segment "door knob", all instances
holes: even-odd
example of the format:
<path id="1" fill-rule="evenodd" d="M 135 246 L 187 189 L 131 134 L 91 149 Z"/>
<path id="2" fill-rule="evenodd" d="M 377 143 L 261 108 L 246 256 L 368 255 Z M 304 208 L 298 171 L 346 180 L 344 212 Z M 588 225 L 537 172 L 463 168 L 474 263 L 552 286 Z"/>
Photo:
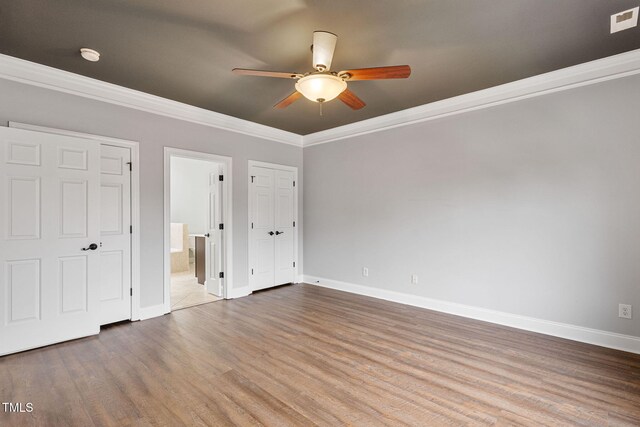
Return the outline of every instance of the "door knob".
<path id="1" fill-rule="evenodd" d="M 275 232 L 271 231 L 267 233 L 272 236 L 275 234 L 273 233 Z"/>
<path id="2" fill-rule="evenodd" d="M 276 231 L 275 234 L 277 235 L 284 234 L 284 232 L 278 231 Z"/>
<path id="3" fill-rule="evenodd" d="M 210 237 L 210 233 L 206 233 L 205 235 L 204 233 L 204 237 L 208 237 L 206 238 Z"/>
<path id="4" fill-rule="evenodd" d="M 88 247 L 80 249 L 83 251 L 94 250 L 95 250 L 99 247 L 98 246 L 96 243 L 91 243 Z"/>

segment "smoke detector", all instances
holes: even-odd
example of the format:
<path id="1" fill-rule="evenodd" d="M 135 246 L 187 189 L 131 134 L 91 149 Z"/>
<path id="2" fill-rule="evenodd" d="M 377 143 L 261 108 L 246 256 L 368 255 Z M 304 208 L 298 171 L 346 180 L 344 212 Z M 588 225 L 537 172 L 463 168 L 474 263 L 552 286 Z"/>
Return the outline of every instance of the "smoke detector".
<path id="1" fill-rule="evenodd" d="M 614 33 L 620 31 L 631 28 L 636 27 L 638 23 L 638 14 L 640 7 L 637 7 L 627 10 L 611 15 L 611 28 L 610 33 Z"/>
<path id="2" fill-rule="evenodd" d="M 82 57 L 86 60 L 91 62 L 95 62 L 99 61 L 100 57 L 100 53 L 92 49 L 88 48 L 81 48 L 80 51 Z"/>

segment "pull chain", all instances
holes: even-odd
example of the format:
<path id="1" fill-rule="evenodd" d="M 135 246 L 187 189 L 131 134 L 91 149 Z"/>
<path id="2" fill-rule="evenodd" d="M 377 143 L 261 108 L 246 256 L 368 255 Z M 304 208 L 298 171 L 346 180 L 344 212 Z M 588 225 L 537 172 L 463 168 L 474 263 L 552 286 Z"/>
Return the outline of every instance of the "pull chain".
<path id="1" fill-rule="evenodd" d="M 323 110 L 322 106 L 325 100 L 324 98 L 318 98 L 317 101 L 319 104 L 319 115 L 322 116 L 323 116 Z"/>

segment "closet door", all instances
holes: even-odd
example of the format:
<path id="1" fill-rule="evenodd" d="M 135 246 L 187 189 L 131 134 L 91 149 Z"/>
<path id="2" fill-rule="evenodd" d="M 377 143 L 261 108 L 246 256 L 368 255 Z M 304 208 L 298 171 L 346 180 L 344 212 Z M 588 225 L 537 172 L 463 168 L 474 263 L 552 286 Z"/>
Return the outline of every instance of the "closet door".
<path id="1" fill-rule="evenodd" d="M 99 333 L 100 218 L 100 147 L 98 142 L 78 138 L 0 127 L 0 269 L 0 355 L 19 351 Z"/>
<path id="2" fill-rule="evenodd" d="M 101 145 L 100 149 L 101 193 L 101 222 L 100 239 L 102 245 L 100 251 L 100 324 L 103 325 L 120 321 L 131 319 L 131 174 L 129 166 L 131 159 L 131 153 L 129 148 Z"/>
<path id="3" fill-rule="evenodd" d="M 253 290 L 258 290 L 283 284 L 295 282 L 295 253 L 296 249 L 295 216 L 295 172 L 288 168 L 278 169 L 278 165 L 264 166 L 250 165 L 250 249 L 250 284 Z"/>
<path id="4" fill-rule="evenodd" d="M 274 239 L 275 235 L 274 224 L 274 192 L 275 170 L 252 166 L 250 189 L 251 195 L 251 227 L 250 231 L 252 259 L 250 280 L 254 291 L 274 286 L 275 280 L 274 266 L 275 254 Z"/>
<path id="5" fill-rule="evenodd" d="M 294 250 L 294 189 L 293 185 L 294 179 L 293 171 L 275 170 L 275 211 L 274 215 L 275 245 L 275 285 L 295 282 Z"/>

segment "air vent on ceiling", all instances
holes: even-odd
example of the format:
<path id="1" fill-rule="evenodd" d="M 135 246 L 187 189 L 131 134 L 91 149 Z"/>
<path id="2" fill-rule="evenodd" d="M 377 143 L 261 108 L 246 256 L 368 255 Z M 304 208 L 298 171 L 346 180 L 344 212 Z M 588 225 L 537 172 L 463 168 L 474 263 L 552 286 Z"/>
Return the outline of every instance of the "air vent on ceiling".
<path id="1" fill-rule="evenodd" d="M 613 33 L 627 29 L 632 28 L 637 26 L 638 22 L 638 14 L 640 7 L 635 7 L 635 8 L 627 10 L 611 15 L 611 28 L 610 32 Z"/>

